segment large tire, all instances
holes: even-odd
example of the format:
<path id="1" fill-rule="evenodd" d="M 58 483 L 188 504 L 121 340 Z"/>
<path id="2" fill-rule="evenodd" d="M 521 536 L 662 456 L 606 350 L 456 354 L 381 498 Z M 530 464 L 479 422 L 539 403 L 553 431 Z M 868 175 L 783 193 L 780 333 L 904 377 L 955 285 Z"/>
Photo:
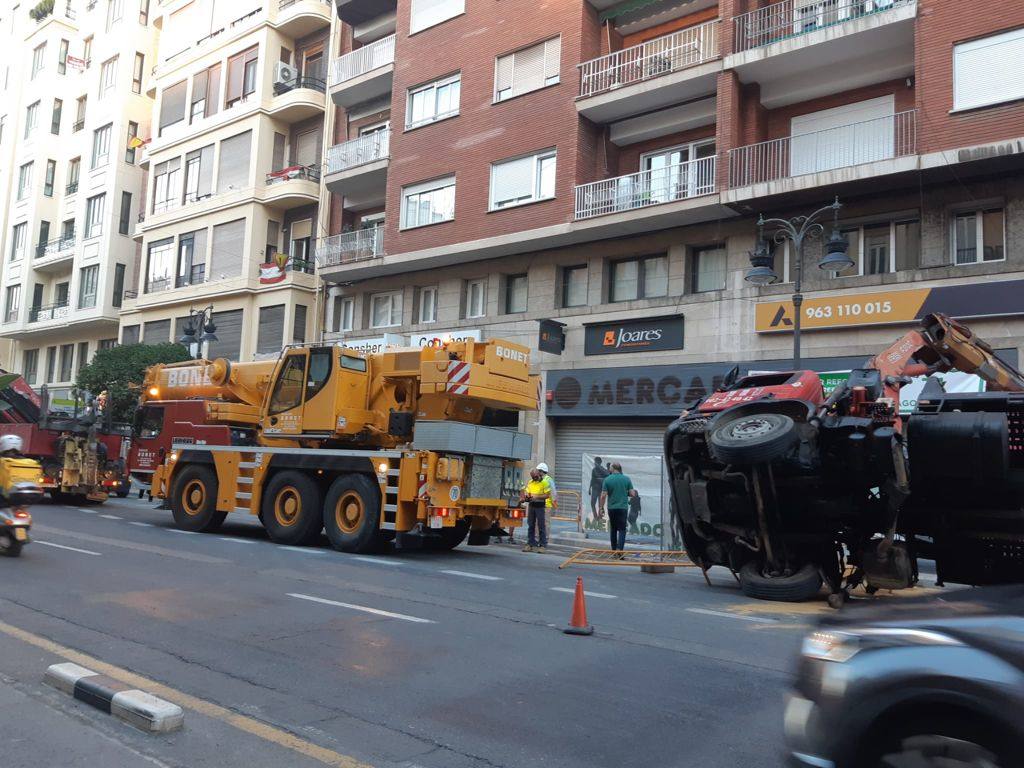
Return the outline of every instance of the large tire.
<path id="1" fill-rule="evenodd" d="M 438 536 L 426 539 L 426 548 L 431 551 L 449 551 L 455 549 L 465 540 L 469 533 L 470 529 L 470 524 L 468 520 L 462 519 L 457 521 L 455 526 L 443 528 L 438 531 Z"/>
<path id="2" fill-rule="evenodd" d="M 786 454 L 800 441 L 794 420 L 787 415 L 774 413 L 755 413 L 742 416 L 713 425 L 709 437 L 711 452 L 722 464 L 753 465 L 767 463 Z"/>
<path id="3" fill-rule="evenodd" d="M 12 557 L 16 557 L 20 556 L 23 546 L 23 542 L 15 540 L 11 534 L 5 533 L 0 533 L 0 556 Z"/>
<path id="4" fill-rule="evenodd" d="M 741 589 L 745 595 L 758 599 L 785 602 L 802 602 L 817 596 L 822 585 L 822 580 L 818 567 L 809 563 L 804 565 L 790 576 L 766 576 L 761 571 L 761 564 L 756 561 L 749 561 L 741 567 L 739 574 Z"/>
<path id="5" fill-rule="evenodd" d="M 172 515 L 178 529 L 195 532 L 210 532 L 218 530 L 226 517 L 227 511 L 218 511 L 216 507 L 219 485 L 215 470 L 211 467 L 200 465 L 190 465 L 181 470 L 174 481 L 171 502 Z"/>
<path id="6" fill-rule="evenodd" d="M 294 470 L 287 470 L 275 474 L 264 490 L 260 518 L 272 542 L 288 545 L 307 545 L 314 542 L 322 530 L 321 493 L 317 484 L 310 476 Z"/>
<path id="7" fill-rule="evenodd" d="M 323 510 L 323 526 L 332 546 L 337 550 L 345 552 L 366 553 L 378 550 L 384 540 L 380 528 L 381 496 L 378 484 L 366 475 L 347 474 L 339 477 L 333 482 L 327 494 Z"/>

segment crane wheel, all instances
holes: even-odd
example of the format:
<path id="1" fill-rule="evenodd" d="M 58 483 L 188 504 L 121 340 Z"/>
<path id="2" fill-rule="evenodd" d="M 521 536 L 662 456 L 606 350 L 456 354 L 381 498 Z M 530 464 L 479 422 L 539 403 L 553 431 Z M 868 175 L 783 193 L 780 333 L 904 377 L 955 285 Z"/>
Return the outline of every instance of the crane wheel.
<path id="1" fill-rule="evenodd" d="M 294 545 L 307 545 L 315 542 L 323 527 L 321 512 L 321 492 L 315 481 L 304 473 L 292 470 L 276 473 L 267 485 L 263 495 L 261 519 L 271 540 L 279 544 Z"/>
<path id="2" fill-rule="evenodd" d="M 227 513 L 216 509 L 219 483 L 213 467 L 198 465 L 184 467 L 177 475 L 174 482 L 171 503 L 172 514 L 176 525 L 179 529 L 195 532 L 208 532 L 217 530 L 223 522 Z"/>
<path id="3" fill-rule="evenodd" d="M 323 526 L 332 545 L 338 551 L 364 553 L 377 551 L 383 541 L 380 529 L 381 495 L 379 485 L 366 475 L 349 474 L 338 477 L 331 485 L 326 498 L 323 511 Z"/>

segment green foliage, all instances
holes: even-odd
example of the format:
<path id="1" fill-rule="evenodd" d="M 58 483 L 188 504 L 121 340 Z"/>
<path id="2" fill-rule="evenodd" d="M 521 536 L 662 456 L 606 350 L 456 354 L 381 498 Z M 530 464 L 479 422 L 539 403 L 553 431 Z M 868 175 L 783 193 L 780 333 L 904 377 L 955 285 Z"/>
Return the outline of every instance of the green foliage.
<path id="1" fill-rule="evenodd" d="M 54 11 L 55 0 L 41 0 L 34 8 L 30 9 L 29 14 L 31 18 L 37 22 L 50 15 Z"/>
<path id="2" fill-rule="evenodd" d="M 108 394 L 107 406 L 112 412 L 114 421 L 128 422 L 132 420 L 138 401 L 140 388 L 147 368 L 154 364 L 180 362 L 191 358 L 185 346 L 173 342 L 152 345 L 140 344 L 113 347 L 97 351 L 92 360 L 79 371 L 76 382 L 76 390 L 81 393 L 86 391 L 95 397 L 105 390 Z"/>

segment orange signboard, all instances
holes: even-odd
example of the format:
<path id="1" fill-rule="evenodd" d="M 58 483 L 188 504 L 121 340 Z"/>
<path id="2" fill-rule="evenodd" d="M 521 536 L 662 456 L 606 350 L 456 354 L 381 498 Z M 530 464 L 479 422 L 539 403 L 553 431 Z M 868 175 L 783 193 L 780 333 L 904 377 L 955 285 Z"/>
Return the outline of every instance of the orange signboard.
<path id="1" fill-rule="evenodd" d="M 805 297 L 802 306 L 801 328 L 809 330 L 912 322 L 919 317 L 923 306 L 932 289 L 923 288 L 907 290 L 819 297 Z M 789 332 L 793 330 L 794 309 L 791 298 L 786 300 L 757 303 L 755 313 L 755 328 L 758 333 Z"/>

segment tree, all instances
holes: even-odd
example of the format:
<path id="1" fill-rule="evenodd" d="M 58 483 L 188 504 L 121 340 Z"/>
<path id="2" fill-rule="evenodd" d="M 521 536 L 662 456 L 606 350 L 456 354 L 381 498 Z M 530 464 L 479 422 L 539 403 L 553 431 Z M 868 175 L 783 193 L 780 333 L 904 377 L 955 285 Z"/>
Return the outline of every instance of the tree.
<path id="1" fill-rule="evenodd" d="M 94 397 L 103 391 L 107 391 L 107 408 L 111 411 L 114 422 L 130 422 L 138 405 L 139 391 L 147 369 L 154 364 L 179 362 L 191 359 L 188 350 L 182 345 L 175 343 L 163 343 L 154 345 L 140 344 L 113 347 L 97 351 L 92 360 L 79 371 L 76 381 L 76 389 L 79 393 L 88 392 Z"/>

